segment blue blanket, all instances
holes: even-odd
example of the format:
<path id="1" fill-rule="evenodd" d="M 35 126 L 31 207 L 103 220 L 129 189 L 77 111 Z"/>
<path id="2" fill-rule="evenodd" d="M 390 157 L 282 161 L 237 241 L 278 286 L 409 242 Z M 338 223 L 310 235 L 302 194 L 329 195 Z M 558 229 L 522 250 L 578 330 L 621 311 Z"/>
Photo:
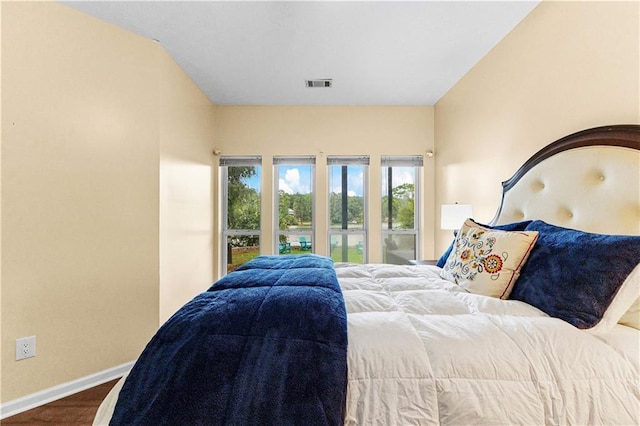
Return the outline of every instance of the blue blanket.
<path id="1" fill-rule="evenodd" d="M 347 326 L 344 302 L 331 259 L 315 255 L 260 256 L 224 277 L 205 292 L 197 296 L 178 311 L 163 325 L 148 344 L 130 373 L 120 393 L 111 425 L 337 425 L 343 423 L 346 397 L 347 375 Z"/>

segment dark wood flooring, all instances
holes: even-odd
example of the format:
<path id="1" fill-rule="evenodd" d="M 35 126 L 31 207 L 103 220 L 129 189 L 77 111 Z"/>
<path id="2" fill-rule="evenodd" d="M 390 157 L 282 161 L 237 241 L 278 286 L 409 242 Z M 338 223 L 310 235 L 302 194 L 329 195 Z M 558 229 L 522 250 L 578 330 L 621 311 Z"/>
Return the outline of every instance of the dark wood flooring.
<path id="1" fill-rule="evenodd" d="M 50 403 L 2 420 L 0 422 L 2 426 L 21 425 L 30 425 L 34 426 L 43 425 L 92 425 L 95 415 L 100 404 L 118 380 L 111 381 Z"/>

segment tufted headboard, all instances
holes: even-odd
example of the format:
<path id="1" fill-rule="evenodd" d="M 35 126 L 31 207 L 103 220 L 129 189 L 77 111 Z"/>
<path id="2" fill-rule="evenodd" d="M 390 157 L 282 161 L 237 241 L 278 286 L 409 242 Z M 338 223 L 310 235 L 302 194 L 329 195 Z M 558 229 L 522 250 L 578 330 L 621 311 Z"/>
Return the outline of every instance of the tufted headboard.
<path id="1" fill-rule="evenodd" d="M 508 180 L 503 182 L 502 202 L 491 224 L 495 225 L 531 219 L 540 219 L 556 225 L 595 233 L 640 235 L 640 125 L 614 125 L 590 129 L 569 135 L 550 144 L 536 153 Z"/>

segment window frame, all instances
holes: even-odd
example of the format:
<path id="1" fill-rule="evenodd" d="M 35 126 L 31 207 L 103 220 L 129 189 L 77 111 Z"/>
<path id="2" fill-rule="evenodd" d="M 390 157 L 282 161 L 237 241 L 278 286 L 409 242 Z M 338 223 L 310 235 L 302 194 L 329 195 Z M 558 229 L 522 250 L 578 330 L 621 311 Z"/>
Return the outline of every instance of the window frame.
<path id="1" fill-rule="evenodd" d="M 341 237 L 343 241 L 348 240 L 349 236 L 358 235 L 362 235 L 362 247 L 357 248 L 362 251 L 363 263 L 367 263 L 368 259 L 368 247 L 369 227 L 368 208 L 370 194 L 369 193 L 369 175 L 370 157 L 363 155 L 356 156 L 336 155 L 326 156 L 327 164 L 327 184 L 328 188 L 327 195 L 327 235 L 329 256 L 331 257 L 332 236 L 336 236 Z M 331 227 L 331 166 L 362 166 L 363 168 L 363 220 L 362 229 L 351 229 L 347 228 L 337 229 Z M 347 254 L 347 259 L 345 259 L 345 252 L 343 249 L 342 261 L 348 261 L 348 251 Z M 342 186 L 345 183 L 341 181 Z"/>
<path id="2" fill-rule="evenodd" d="M 221 156 L 219 160 L 219 166 L 222 186 L 221 191 L 221 233 L 220 252 L 221 256 L 222 275 L 227 275 L 228 255 L 228 238 L 237 235 L 258 237 L 258 251 L 260 254 L 262 242 L 262 231 L 259 224 L 257 229 L 228 229 L 228 210 L 229 206 L 228 201 L 228 168 L 236 166 L 254 166 L 260 168 L 260 189 L 259 193 L 260 199 L 260 215 L 262 218 L 262 199 L 263 195 L 262 172 L 262 156 Z"/>
<path id="3" fill-rule="evenodd" d="M 419 155 L 409 155 L 405 156 L 381 156 L 381 195 L 385 193 L 385 188 L 388 196 L 391 196 L 389 186 L 392 186 L 392 180 L 385 176 L 385 170 L 388 177 L 388 168 L 401 167 L 407 168 L 411 166 L 414 170 L 414 193 L 413 197 L 414 205 L 414 224 L 412 229 L 395 229 L 387 227 L 385 228 L 383 223 L 381 223 L 381 247 L 384 263 L 385 244 L 386 238 L 398 235 L 414 235 L 414 245 L 415 259 L 421 259 L 421 247 L 422 231 L 420 226 L 420 221 L 422 216 L 421 205 L 421 183 L 424 164 L 423 156 Z M 391 213 L 388 211 L 381 210 L 381 215 L 383 218 L 385 213 Z M 387 182 L 387 188 L 382 187 L 385 181 Z"/>
<path id="4" fill-rule="evenodd" d="M 311 235 L 311 253 L 315 253 L 316 218 L 315 210 L 316 206 L 316 181 L 315 177 L 316 167 L 316 157 L 313 155 L 302 155 L 298 156 L 273 156 L 274 177 L 273 212 L 274 219 L 273 223 L 274 229 L 274 236 L 273 249 L 275 254 L 282 254 L 279 248 L 281 235 L 297 235 L 302 236 Z M 311 166 L 311 188 L 310 192 L 311 198 L 311 209 L 312 213 L 311 230 L 281 230 L 279 220 L 280 197 L 279 196 L 279 166 Z"/>

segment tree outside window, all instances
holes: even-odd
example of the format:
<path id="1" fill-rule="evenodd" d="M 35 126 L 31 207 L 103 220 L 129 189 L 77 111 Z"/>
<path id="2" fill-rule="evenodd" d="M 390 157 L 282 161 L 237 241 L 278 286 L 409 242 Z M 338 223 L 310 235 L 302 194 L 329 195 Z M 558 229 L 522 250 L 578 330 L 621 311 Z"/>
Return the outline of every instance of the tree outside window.
<path id="1" fill-rule="evenodd" d="M 422 157 L 406 156 L 408 157 L 382 157 L 382 198 L 381 203 L 383 244 L 383 263 L 406 264 L 411 260 L 418 258 L 419 234 L 416 224 L 419 216 L 416 206 L 419 195 L 417 190 L 419 173 L 422 165 Z"/>
<path id="2" fill-rule="evenodd" d="M 224 217 L 223 242 L 223 256 L 228 273 L 260 254 L 261 191 L 260 157 L 221 157 L 220 162 L 224 182 L 223 213 Z"/>
<path id="3" fill-rule="evenodd" d="M 370 157 L 362 156 L 355 157 L 341 156 L 328 156 L 327 161 L 329 168 L 329 231 L 330 257 L 337 262 L 365 263 L 367 258 L 367 216 L 366 212 L 367 172 Z"/>

